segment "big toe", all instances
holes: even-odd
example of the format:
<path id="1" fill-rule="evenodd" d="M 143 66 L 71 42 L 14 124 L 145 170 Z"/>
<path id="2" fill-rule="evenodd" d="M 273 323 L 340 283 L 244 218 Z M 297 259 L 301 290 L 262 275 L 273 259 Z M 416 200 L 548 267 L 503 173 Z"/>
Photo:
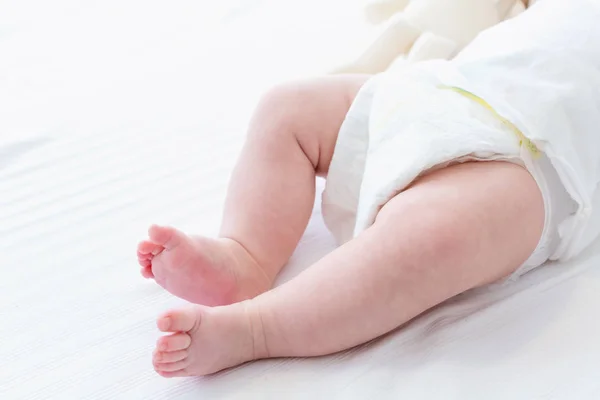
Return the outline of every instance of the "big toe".
<path id="1" fill-rule="evenodd" d="M 148 231 L 148 235 L 151 241 L 162 246 L 167 249 L 171 249 L 179 245 L 187 236 L 186 234 L 172 227 L 168 227 L 156 225 L 152 225 Z"/>
<path id="2" fill-rule="evenodd" d="M 187 332 L 192 330 L 200 324 L 201 316 L 199 307 L 192 308 L 169 311 L 157 319 L 157 326 L 161 332 Z"/>

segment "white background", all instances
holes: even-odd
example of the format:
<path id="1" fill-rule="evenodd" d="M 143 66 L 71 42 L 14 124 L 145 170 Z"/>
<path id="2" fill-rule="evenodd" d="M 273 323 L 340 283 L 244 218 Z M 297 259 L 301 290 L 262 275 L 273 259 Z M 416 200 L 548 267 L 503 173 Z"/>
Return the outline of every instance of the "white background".
<path id="1" fill-rule="evenodd" d="M 194 233 L 215 234 L 228 177 L 243 139 L 245 124 L 260 93 L 276 81 L 322 73 L 348 58 L 368 37 L 369 28 L 361 25 L 359 3 L 341 0 L 165 1 L 118 0 L 42 1 L 0 1 L 0 399 L 252 399 L 281 398 L 534 399 L 600 399 L 600 325 L 597 318 L 600 302 L 599 246 L 571 264 L 549 266 L 528 275 L 514 285 L 467 294 L 427 314 L 392 335 L 349 352 L 311 360 L 274 360 L 257 362 L 210 378 L 164 380 L 151 371 L 151 351 L 158 335 L 153 322 L 156 314 L 181 302 L 138 274 L 134 248 L 151 222 L 168 223 Z M 288 279 L 334 246 L 331 238 L 322 226 L 318 204 L 303 243 L 280 279 Z"/>

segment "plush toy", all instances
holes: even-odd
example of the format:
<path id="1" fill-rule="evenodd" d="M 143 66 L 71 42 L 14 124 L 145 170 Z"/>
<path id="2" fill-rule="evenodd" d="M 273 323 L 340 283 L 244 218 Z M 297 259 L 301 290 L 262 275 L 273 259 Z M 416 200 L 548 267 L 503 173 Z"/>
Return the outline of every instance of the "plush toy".
<path id="1" fill-rule="evenodd" d="M 367 18 L 374 23 L 386 21 L 377 37 L 355 61 L 334 71 L 334 73 L 378 73 L 391 68 L 398 63 L 413 62 L 434 59 L 450 59 L 478 35 L 482 31 L 525 10 L 525 5 L 522 0 L 375 0 L 366 9 Z"/>

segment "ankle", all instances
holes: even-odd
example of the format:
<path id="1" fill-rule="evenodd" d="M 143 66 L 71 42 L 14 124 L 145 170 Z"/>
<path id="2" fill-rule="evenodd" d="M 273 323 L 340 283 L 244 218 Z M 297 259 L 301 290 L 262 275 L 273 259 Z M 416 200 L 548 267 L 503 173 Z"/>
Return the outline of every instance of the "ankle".
<path id="1" fill-rule="evenodd" d="M 230 238 L 221 238 L 220 241 L 228 248 L 229 254 L 234 258 L 234 264 L 232 269 L 236 279 L 238 292 L 236 301 L 241 301 L 250 299 L 271 289 L 274 283 L 275 278 L 268 275 L 265 270 L 252 254 L 247 250 L 245 246 L 238 241 Z"/>
<path id="2" fill-rule="evenodd" d="M 249 331 L 252 343 L 252 359 L 256 360 L 261 359 L 270 358 L 270 354 L 264 327 L 264 322 L 262 313 L 259 306 L 252 300 L 248 300 L 241 303 L 240 304 L 243 308 L 246 319 L 248 323 Z"/>

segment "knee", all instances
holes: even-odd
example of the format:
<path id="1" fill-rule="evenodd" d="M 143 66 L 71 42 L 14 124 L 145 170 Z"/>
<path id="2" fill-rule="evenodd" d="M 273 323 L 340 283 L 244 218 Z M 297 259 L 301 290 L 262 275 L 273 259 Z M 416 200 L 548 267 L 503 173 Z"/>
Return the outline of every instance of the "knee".
<path id="1" fill-rule="evenodd" d="M 474 237 L 467 230 L 465 224 L 454 216 L 442 210 L 438 212 L 433 212 L 431 219 L 428 223 L 420 227 L 418 233 L 421 237 L 420 241 L 423 245 L 425 250 L 430 255 L 430 259 L 434 260 L 434 265 L 451 264 L 462 264 L 471 250 L 477 248 L 477 243 L 473 242 Z"/>
<path id="2" fill-rule="evenodd" d="M 462 222 L 443 213 L 438 219 L 432 221 L 428 226 L 424 227 L 423 237 L 428 238 L 429 245 L 428 246 L 430 252 L 435 255 L 439 263 L 453 261 L 460 263 L 465 259 L 470 249 L 476 249 L 478 244 L 473 241 L 474 237 L 466 229 L 466 225 Z"/>
<path id="3" fill-rule="evenodd" d="M 301 112 L 311 100 L 311 92 L 306 82 L 285 82 L 272 87 L 261 96 L 255 111 L 255 119 L 261 119 L 261 122 L 268 122 L 279 126 L 284 125 L 290 128 L 295 128 L 301 121 Z"/>
<path id="4" fill-rule="evenodd" d="M 319 151 L 318 139 L 310 125 L 313 116 L 309 108 L 315 101 L 315 92 L 311 81 L 299 81 L 279 84 L 266 91 L 261 97 L 256 108 L 248 135 L 250 140 L 258 140 L 262 145 L 275 150 L 279 150 L 283 147 L 290 147 L 299 148 L 309 159 L 313 166 L 318 165 Z"/>

